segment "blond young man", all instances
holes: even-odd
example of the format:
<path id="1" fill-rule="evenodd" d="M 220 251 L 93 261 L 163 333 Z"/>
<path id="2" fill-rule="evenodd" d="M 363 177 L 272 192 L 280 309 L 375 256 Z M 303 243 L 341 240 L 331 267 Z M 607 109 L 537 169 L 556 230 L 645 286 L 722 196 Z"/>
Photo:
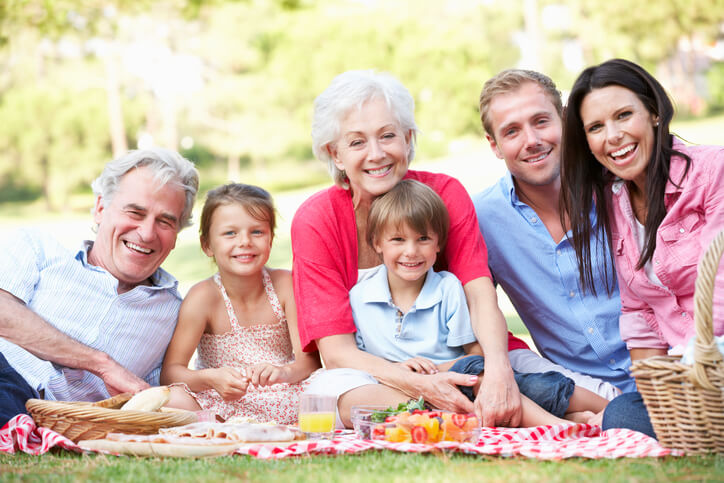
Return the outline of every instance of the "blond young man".
<path id="1" fill-rule="evenodd" d="M 507 172 L 497 183 L 473 197 L 480 228 L 489 250 L 489 266 L 496 283 L 502 286 L 530 333 L 543 359 L 525 348 L 509 352 L 511 363 L 516 370 L 528 372 L 559 370 L 582 386 L 608 399 L 620 393 L 635 390 L 635 385 L 629 374 L 630 359 L 618 329 L 620 304 L 617 287 L 610 296 L 605 288 L 605 274 L 601 273 L 597 295 L 581 291 L 575 254 L 567 238 L 568 229 L 559 209 L 562 100 L 551 78 L 535 71 L 512 69 L 501 72 L 486 82 L 480 96 L 480 112 L 487 139 L 495 155 L 506 163 Z M 591 245 L 594 260 L 600 259 L 597 246 Z"/>

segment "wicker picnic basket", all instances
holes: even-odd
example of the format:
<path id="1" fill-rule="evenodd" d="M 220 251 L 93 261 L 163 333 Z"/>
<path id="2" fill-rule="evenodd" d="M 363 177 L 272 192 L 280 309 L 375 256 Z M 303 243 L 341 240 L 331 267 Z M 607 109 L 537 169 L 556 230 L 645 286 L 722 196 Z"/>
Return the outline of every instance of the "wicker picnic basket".
<path id="1" fill-rule="evenodd" d="M 118 409 L 133 396 L 129 393 L 124 393 L 96 403 L 47 401 L 36 399 L 31 399 L 26 402 L 26 408 L 38 427 L 48 428 L 76 442 L 82 440 L 101 439 L 111 432 L 115 432 L 131 434 L 155 434 L 161 428 L 178 426 L 196 422 L 196 416 L 190 412 L 154 412 L 130 410 L 122 411 Z"/>
<path id="2" fill-rule="evenodd" d="M 714 343 L 712 308 L 714 285 L 719 263 L 724 247 L 724 230 L 713 241 L 699 264 L 695 288 L 695 336 L 694 365 L 680 363 L 680 357 L 662 356 L 636 361 L 632 366 L 638 389 L 642 396 L 659 442 L 665 447 L 682 450 L 690 454 L 701 454 L 711 452 L 724 454 L 724 359 Z"/>

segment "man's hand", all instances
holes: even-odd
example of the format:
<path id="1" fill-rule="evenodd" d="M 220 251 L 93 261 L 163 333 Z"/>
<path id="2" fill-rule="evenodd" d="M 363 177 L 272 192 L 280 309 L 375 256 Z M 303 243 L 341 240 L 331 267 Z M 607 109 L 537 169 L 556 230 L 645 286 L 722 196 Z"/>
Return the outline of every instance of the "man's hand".
<path id="1" fill-rule="evenodd" d="M 500 426 L 507 427 L 519 427 L 522 415 L 520 394 L 510 366 L 505 370 L 497 370 L 487 365 L 474 404 L 476 414 L 483 426 L 490 427 Z"/>
<path id="2" fill-rule="evenodd" d="M 421 357 L 416 357 L 397 363 L 402 367 L 408 370 L 422 374 L 435 374 L 439 372 L 437 366 L 433 362 L 428 359 Z"/>
<path id="3" fill-rule="evenodd" d="M 107 361 L 102 364 L 101 369 L 92 372 L 102 379 L 111 396 L 125 392 L 136 393 L 142 390 L 150 387 L 148 383 L 141 379 L 107 356 Z"/>

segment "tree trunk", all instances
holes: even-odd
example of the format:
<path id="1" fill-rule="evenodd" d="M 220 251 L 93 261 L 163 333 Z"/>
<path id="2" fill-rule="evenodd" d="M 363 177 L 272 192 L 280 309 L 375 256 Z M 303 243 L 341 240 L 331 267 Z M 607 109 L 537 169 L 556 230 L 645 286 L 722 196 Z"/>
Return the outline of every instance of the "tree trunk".
<path id="1" fill-rule="evenodd" d="M 113 53 L 105 56 L 106 84 L 107 102 L 108 106 L 109 126 L 112 149 L 114 159 L 125 153 L 128 149 L 123 116 L 118 75 L 117 58 Z"/>

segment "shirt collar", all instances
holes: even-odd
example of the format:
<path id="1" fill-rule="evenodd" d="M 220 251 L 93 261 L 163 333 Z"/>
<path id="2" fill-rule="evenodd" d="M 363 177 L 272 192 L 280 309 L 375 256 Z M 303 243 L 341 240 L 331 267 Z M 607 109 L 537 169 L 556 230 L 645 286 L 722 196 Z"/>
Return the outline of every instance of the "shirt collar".
<path id="1" fill-rule="evenodd" d="M 178 285 L 178 281 L 170 274 L 162 268 L 160 266 L 150 277 L 152 285 L 146 288 L 159 290 L 168 289 L 176 289 Z M 112 276 L 108 271 L 94 265 L 89 264 L 88 259 L 88 253 L 93 245 L 93 240 L 84 240 L 76 253 L 75 258 L 82 263 L 84 267 L 90 269 L 107 273 Z"/>
<path id="2" fill-rule="evenodd" d="M 518 203 L 519 199 L 515 190 L 515 185 L 510 171 L 506 170 L 505 174 L 501 179 L 501 184 L 504 194 L 508 197 L 508 201 L 512 204 Z"/>
<path id="3" fill-rule="evenodd" d="M 392 303 L 392 299 L 387 278 L 387 268 L 383 265 L 373 276 L 369 278 L 369 285 L 363 292 L 362 297 L 365 303 Z M 421 291 L 416 300 L 414 306 L 417 309 L 425 309 L 434 306 L 442 301 L 442 294 L 439 281 L 442 277 L 431 268 L 427 272 L 426 279 Z"/>

